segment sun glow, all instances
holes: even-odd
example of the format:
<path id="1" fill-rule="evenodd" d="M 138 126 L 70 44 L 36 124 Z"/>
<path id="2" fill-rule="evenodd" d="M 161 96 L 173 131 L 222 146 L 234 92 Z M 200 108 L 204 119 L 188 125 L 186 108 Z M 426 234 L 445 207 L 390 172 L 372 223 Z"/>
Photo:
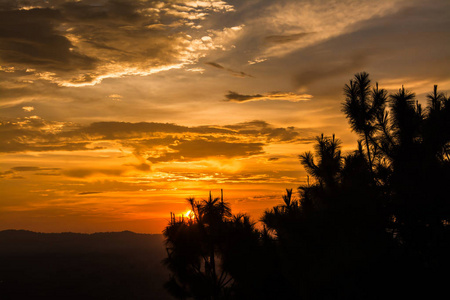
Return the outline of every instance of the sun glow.
<path id="1" fill-rule="evenodd" d="M 187 218 L 192 219 L 194 216 L 194 212 L 193 214 L 192 210 L 188 210 L 188 211 L 184 213 L 184 217 Z"/>

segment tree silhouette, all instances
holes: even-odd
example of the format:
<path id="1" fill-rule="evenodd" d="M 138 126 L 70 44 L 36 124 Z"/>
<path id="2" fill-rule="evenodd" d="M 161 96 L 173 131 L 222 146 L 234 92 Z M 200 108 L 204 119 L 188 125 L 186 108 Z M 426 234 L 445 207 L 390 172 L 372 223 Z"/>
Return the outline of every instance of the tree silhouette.
<path id="1" fill-rule="evenodd" d="M 365 134 L 368 159 L 376 162 L 373 174 L 377 189 L 382 197 L 378 198 L 391 221 L 385 229 L 392 234 L 392 240 L 397 243 L 396 258 L 408 272 L 403 273 L 405 286 L 415 282 L 417 286 L 440 280 L 435 276 L 423 277 L 421 273 L 436 273 L 443 270 L 443 262 L 448 260 L 441 250 L 449 250 L 450 241 L 448 227 L 450 190 L 448 184 L 450 177 L 450 168 L 448 154 L 450 139 L 450 128 L 449 99 L 434 86 L 434 91 L 427 96 L 428 104 L 424 110 L 414 94 L 403 87 L 397 92 L 388 96 L 383 90 L 378 90 L 378 86 L 372 90 L 372 101 L 376 118 L 370 118 L 371 114 L 357 113 L 365 111 L 362 104 L 355 109 L 353 102 L 362 103 L 352 100 L 359 90 L 353 82 L 360 82 L 361 72 L 345 88 L 346 100 L 342 106 L 354 131 Z M 381 101 L 376 100 L 377 90 Z M 383 103 L 389 103 L 388 109 Z"/>
<path id="2" fill-rule="evenodd" d="M 315 146 L 315 153 L 307 152 L 298 157 L 313 182 L 299 187 L 300 198 L 293 206 L 289 200 L 292 195 L 288 192 L 284 197 L 284 203 L 266 211 L 262 219 L 265 225 L 274 232 L 280 255 L 289 259 L 281 260 L 283 276 L 289 279 L 295 294 L 307 299 L 338 298 L 385 298 L 388 290 L 395 289 L 395 298 L 430 293 L 424 286 L 433 286 L 436 291 L 443 288 L 443 277 L 434 274 L 440 274 L 450 266 L 446 253 L 450 248 L 450 235 L 448 226 L 450 198 L 450 163 L 449 159 L 450 129 L 449 99 L 435 88 L 427 97 L 429 102 L 425 109 L 419 104 L 414 93 L 408 91 L 403 87 L 397 92 L 390 95 L 377 85 L 371 87 L 368 73 L 358 73 L 344 88 L 345 99 L 343 109 L 353 130 L 361 136 L 356 152 L 345 155 L 341 154 L 338 140 L 333 137 L 318 136 Z M 385 269 L 396 269 L 396 275 L 386 274 Z M 388 283 L 382 283 L 379 278 L 385 278 Z"/>
<path id="3" fill-rule="evenodd" d="M 188 202 L 191 206 L 191 216 L 186 219 L 182 216 L 178 218 L 171 214 L 171 221 L 163 232 L 166 239 L 168 257 L 164 262 L 172 272 L 172 276 L 165 286 L 177 299 L 186 299 L 191 297 L 195 299 L 247 299 L 261 293 L 263 289 L 255 290 L 265 278 L 260 265 L 263 253 L 261 243 L 260 234 L 246 214 L 232 215 L 229 204 L 223 200 L 223 193 L 221 198 L 213 198 L 210 192 L 209 198 L 198 202 L 193 198 L 187 198 Z M 262 294 L 257 298 L 264 299 Z"/>
<path id="4" fill-rule="evenodd" d="M 316 153 L 319 160 L 317 164 L 314 161 L 314 155 L 310 152 L 306 152 L 299 156 L 301 162 L 307 172 L 317 180 L 321 186 L 325 186 L 331 188 L 335 186 L 337 182 L 337 177 L 342 166 L 342 161 L 341 152 L 339 149 L 341 143 L 334 135 L 330 138 L 326 137 L 322 134 L 321 136 L 316 138 L 317 143 L 315 146 Z"/>
<path id="5" fill-rule="evenodd" d="M 388 248 L 388 236 L 385 231 L 385 218 L 380 218 L 382 214 L 380 204 L 376 201 L 380 196 L 377 190 L 366 158 L 362 149 L 343 157 L 340 150 L 340 141 L 335 138 L 322 135 L 316 139 L 315 154 L 307 152 L 299 156 L 301 163 L 315 181 L 299 187 L 300 200 L 292 200 L 292 191 L 288 189 L 283 197 L 284 203 L 266 211 L 262 219 L 265 225 L 276 234 L 283 272 L 282 276 L 290 282 L 291 294 L 306 299 L 332 298 L 335 293 L 348 297 L 363 298 L 367 296 L 361 280 L 366 284 L 370 281 L 368 276 L 364 274 L 364 269 L 377 264 Z"/>
<path id="6" fill-rule="evenodd" d="M 442 276 L 450 267 L 450 122 L 450 98 L 438 91 L 437 86 L 427 97 L 428 103 L 424 109 L 414 94 L 403 87 L 391 95 L 376 85 L 372 88 L 368 73 L 357 73 L 344 88 L 343 111 L 348 119 L 352 130 L 360 136 L 357 150 L 345 154 L 341 152 L 341 143 L 334 135 L 317 137 L 313 152 L 305 152 L 298 157 L 308 174 L 308 182 L 298 188 L 299 199 L 287 188 L 280 204 L 265 211 L 261 219 L 265 229 L 258 231 L 247 215 L 232 215 L 229 205 L 220 198 L 213 198 L 210 193 L 209 199 L 198 202 L 188 198 L 193 214 L 191 218 L 172 218 L 165 231 L 168 253 L 166 263 L 173 275 L 167 286 L 178 299 L 295 299 L 403 299 L 418 296 L 432 298 L 445 291 L 447 276 Z"/>
<path id="7" fill-rule="evenodd" d="M 362 72 L 356 74 L 353 80 L 350 80 L 349 84 L 346 84 L 344 88 L 344 93 L 346 97 L 343 107 L 343 111 L 349 120 L 351 129 L 362 136 L 365 142 L 368 161 L 371 169 L 373 164 L 373 159 L 370 141 L 372 137 L 375 127 L 374 123 L 380 113 L 384 108 L 386 100 L 386 91 L 382 89 L 378 89 L 378 83 L 375 88 L 371 89 L 369 75 L 368 73 Z"/>

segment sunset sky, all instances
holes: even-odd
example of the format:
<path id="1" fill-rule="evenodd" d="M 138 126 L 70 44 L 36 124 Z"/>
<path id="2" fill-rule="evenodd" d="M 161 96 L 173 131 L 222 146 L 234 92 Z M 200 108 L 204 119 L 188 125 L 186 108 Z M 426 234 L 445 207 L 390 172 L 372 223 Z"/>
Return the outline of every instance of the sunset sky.
<path id="1" fill-rule="evenodd" d="M 346 152 L 355 149 L 356 141 L 341 110 L 343 86 L 358 72 L 365 71 L 384 88 L 394 91 L 402 86 L 416 93 L 422 103 L 435 84 L 448 95 L 450 87 L 450 0 L 386 0 L 372 1 L 350 0 L 244 0 L 224 1 L 80 0 L 0 0 L 0 229 L 24 229 L 46 232 L 88 232 L 130 230 L 138 232 L 159 233 L 167 223 L 171 211 L 179 215 L 187 210 L 186 197 L 206 198 L 210 189 L 215 197 L 223 190 L 235 213 L 246 212 L 258 221 L 263 211 L 279 203 L 285 188 L 295 188 L 306 181 L 306 174 L 298 160 L 298 155 L 313 148 L 314 136 L 337 134 Z"/>

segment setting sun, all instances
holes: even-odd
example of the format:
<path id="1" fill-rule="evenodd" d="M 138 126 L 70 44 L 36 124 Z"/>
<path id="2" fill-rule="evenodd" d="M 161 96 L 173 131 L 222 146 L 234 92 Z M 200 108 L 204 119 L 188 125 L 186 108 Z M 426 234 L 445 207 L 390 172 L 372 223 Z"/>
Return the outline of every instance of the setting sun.
<path id="1" fill-rule="evenodd" d="M 188 210 L 188 211 L 184 213 L 184 217 L 187 218 L 192 219 L 194 217 L 194 213 L 190 210 Z"/>

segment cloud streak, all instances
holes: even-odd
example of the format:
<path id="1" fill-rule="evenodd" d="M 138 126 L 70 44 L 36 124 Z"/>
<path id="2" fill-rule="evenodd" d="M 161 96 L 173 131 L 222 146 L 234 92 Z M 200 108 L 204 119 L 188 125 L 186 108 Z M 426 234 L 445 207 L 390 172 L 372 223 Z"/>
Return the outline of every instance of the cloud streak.
<path id="1" fill-rule="evenodd" d="M 151 167 L 144 160 L 154 163 L 177 161 L 194 161 L 214 157 L 219 158 L 248 157 L 265 153 L 264 147 L 272 143 L 295 143 L 312 141 L 314 134 L 312 130 L 292 127 L 276 127 L 264 121 L 255 121 L 223 126 L 201 126 L 191 127 L 167 123 L 153 123 L 99 122 L 84 126 L 76 126 L 71 123 L 61 123 L 49 122 L 39 118 L 30 119 L 26 118 L 11 122 L 0 123 L 0 130 L 5 138 L 0 143 L 0 152 L 9 153 L 55 151 L 94 151 L 122 147 L 133 150 L 134 155 L 141 160 L 141 164 L 128 164 L 138 171 L 150 171 Z M 64 172 L 68 176 L 81 178 L 97 174 L 103 174 L 120 175 L 117 171 L 77 169 Z M 21 166 L 12 168 L 13 171 L 47 171 L 56 169 Z"/>
<path id="2" fill-rule="evenodd" d="M 227 71 L 234 76 L 239 77 L 253 77 L 253 76 L 244 72 L 240 71 L 236 71 L 232 69 L 228 68 L 226 68 L 223 66 L 215 62 L 206 62 L 205 64 L 213 67 L 218 69 Z"/>
<path id="3" fill-rule="evenodd" d="M 252 101 L 274 100 L 279 101 L 285 101 L 296 102 L 312 100 L 313 96 L 309 94 L 298 94 L 290 92 L 274 92 L 263 94 L 251 94 L 253 95 L 240 94 L 233 91 L 229 91 L 225 96 L 227 101 L 240 103 Z"/>

